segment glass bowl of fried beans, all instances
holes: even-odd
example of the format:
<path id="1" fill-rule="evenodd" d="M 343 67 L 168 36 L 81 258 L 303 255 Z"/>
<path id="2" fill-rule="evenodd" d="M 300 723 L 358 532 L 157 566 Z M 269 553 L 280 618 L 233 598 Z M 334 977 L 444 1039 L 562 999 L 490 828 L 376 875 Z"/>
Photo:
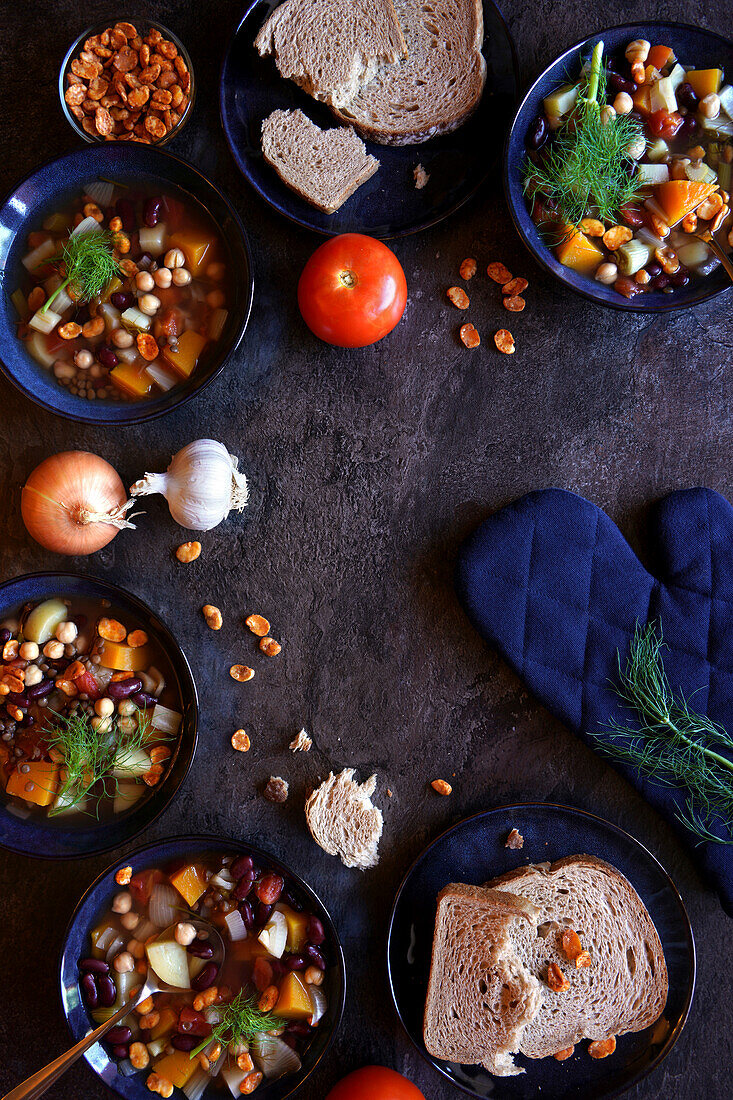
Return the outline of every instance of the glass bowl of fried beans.
<path id="1" fill-rule="evenodd" d="M 129 141 L 147 144 L 163 145 L 182 130 L 192 110 L 195 87 L 190 58 L 182 43 L 170 30 L 161 24 L 148 20 L 133 23 L 122 20 L 113 25 L 99 24 L 84 31 L 70 47 L 61 66 L 59 92 L 62 108 L 70 124 L 84 141 Z"/>

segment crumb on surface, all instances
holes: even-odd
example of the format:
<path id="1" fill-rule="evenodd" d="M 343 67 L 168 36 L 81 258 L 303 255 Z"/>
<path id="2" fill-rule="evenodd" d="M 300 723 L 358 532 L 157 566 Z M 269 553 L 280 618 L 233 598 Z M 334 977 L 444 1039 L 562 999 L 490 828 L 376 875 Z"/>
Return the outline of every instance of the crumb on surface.
<path id="1" fill-rule="evenodd" d="M 512 828 L 507 837 L 504 846 L 509 849 L 518 850 L 522 848 L 524 844 L 524 838 L 520 832 L 515 828 Z"/>
<path id="2" fill-rule="evenodd" d="M 415 182 L 415 188 L 419 190 L 424 188 L 428 182 L 430 177 L 429 173 L 427 173 L 421 163 L 418 163 L 413 170 L 413 174 Z"/>
<path id="3" fill-rule="evenodd" d="M 312 740 L 305 729 L 306 728 L 302 728 L 294 739 L 290 742 L 289 749 L 293 752 L 297 752 L 299 751 L 306 752 L 310 751 L 312 744 Z"/>
<path id="4" fill-rule="evenodd" d="M 283 803 L 287 800 L 289 791 L 289 783 L 281 777 L 277 776 L 271 776 L 264 790 L 264 797 L 274 803 Z"/>

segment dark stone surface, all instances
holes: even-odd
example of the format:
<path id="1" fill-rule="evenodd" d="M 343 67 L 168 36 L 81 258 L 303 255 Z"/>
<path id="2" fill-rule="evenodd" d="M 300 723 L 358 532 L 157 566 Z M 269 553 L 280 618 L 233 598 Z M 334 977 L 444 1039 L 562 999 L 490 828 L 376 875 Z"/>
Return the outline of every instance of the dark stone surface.
<path id="1" fill-rule="evenodd" d="M 336 1046 L 301 1097 L 319 1100 L 342 1072 L 370 1060 L 393 1065 L 415 1079 L 429 1100 L 457 1097 L 410 1047 L 389 1005 L 384 960 L 385 927 L 393 893 L 414 855 L 445 826 L 484 806 L 525 798 L 565 801 L 594 811 L 630 830 L 662 860 L 684 895 L 696 932 L 700 958 L 698 990 L 689 1024 L 668 1061 L 630 1095 L 650 1100 L 728 1097 L 733 1017 L 731 926 L 669 829 L 623 781 L 546 714 L 472 632 L 457 605 L 450 581 L 457 542 L 488 512 L 528 489 L 553 484 L 577 490 L 608 510 L 639 548 L 646 502 L 674 488 L 702 483 L 731 496 L 733 448 L 729 371 L 733 332 L 729 297 L 686 314 L 656 319 L 603 311 L 557 288 L 529 262 L 507 220 L 497 183 L 446 225 L 394 246 L 408 277 L 410 300 L 404 321 L 389 339 L 367 351 L 341 352 L 315 342 L 299 320 L 294 291 L 299 268 L 319 241 L 270 214 L 239 177 L 220 133 L 216 90 L 220 57 L 239 5 L 169 2 L 121 10 L 132 19 L 148 10 L 177 31 L 193 53 L 200 88 L 194 121 L 173 147 L 229 190 L 248 225 L 258 283 L 252 322 L 236 359 L 197 402 L 150 426 L 105 433 L 40 414 L 3 382 L 0 451 L 4 475 L 1 577 L 65 565 L 116 579 L 159 608 L 192 658 L 201 691 L 202 735 L 196 764 L 179 798 L 145 839 L 198 829 L 252 838 L 290 861 L 324 897 L 343 933 L 349 968 L 348 1007 Z M 94 558 L 64 563 L 28 541 L 19 516 L 19 485 L 39 460 L 57 450 L 80 446 L 105 455 L 129 483 L 146 469 L 162 469 L 181 444 L 206 434 L 221 439 L 238 456 L 251 480 L 251 507 L 202 539 L 204 554 L 193 567 L 177 566 L 170 552 L 183 539 L 160 498 L 151 499 L 138 533 L 125 533 Z M 5 855 L 0 864 L 4 964 L 0 970 L 0 1088 L 3 1092 L 62 1050 L 67 1042 L 56 986 L 56 961 L 63 930 L 77 898 L 108 858 L 53 865 Z M 56 102 L 57 67 L 71 37 L 109 8 L 108 2 L 2 4 L 2 191 L 38 162 L 75 145 Z M 312 845 L 305 828 L 301 806 L 306 785 L 344 764 L 379 773 L 378 801 L 386 813 L 381 866 L 365 876 L 346 869 Z M 502 358 L 491 349 L 490 334 L 506 320 L 496 290 L 484 278 L 472 284 L 473 317 L 485 338 L 480 351 L 469 353 L 455 339 L 459 321 L 443 295 L 465 255 L 502 260 L 531 280 L 526 312 L 513 320 L 518 354 Z M 509 13 L 526 79 L 576 38 L 628 16 L 628 6 L 614 0 L 602 9 L 587 0 L 555 5 L 545 1 L 512 6 Z M 255 660 L 258 676 L 250 685 L 233 686 L 225 669 L 253 652 L 241 619 L 253 608 L 268 615 L 286 643 L 278 660 Z M 648 1 L 643 15 L 698 21 L 724 32 L 733 13 L 729 0 L 709 16 L 690 0 Z M 109 1095 L 82 1064 L 47 1095 L 98 1100 Z M 291 778 L 291 798 L 283 808 L 267 804 L 258 792 L 272 772 Z M 315 748 L 309 756 L 290 757 L 285 746 L 302 724 L 314 733 Z M 198 610 L 205 601 L 220 605 L 227 623 L 219 635 L 208 633 Z M 254 742 L 248 757 L 232 753 L 228 736 L 243 724 Z M 452 778 L 454 795 L 442 800 L 427 785 L 436 775 Z"/>

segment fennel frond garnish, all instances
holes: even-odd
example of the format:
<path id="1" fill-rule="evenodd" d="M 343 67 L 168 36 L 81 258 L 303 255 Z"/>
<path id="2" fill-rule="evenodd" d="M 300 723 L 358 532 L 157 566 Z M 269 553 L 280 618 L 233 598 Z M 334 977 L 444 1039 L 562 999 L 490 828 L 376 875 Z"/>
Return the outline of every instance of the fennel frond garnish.
<path id="1" fill-rule="evenodd" d="M 211 1035 L 207 1036 L 189 1055 L 192 1059 L 213 1042 L 220 1043 L 223 1048 L 242 1042 L 249 1044 L 258 1033 L 271 1031 L 281 1027 L 285 1022 L 272 1013 L 264 1013 L 259 1010 L 256 998 L 241 989 L 231 1002 L 222 1005 L 218 1010 L 221 1014 L 220 1022 L 214 1025 Z"/>
<path id="2" fill-rule="evenodd" d="M 733 759 L 715 750 L 724 749 L 733 756 L 733 738 L 707 715 L 694 711 L 682 693 L 673 693 L 664 668 L 661 652 L 665 647 L 660 628 L 653 622 L 643 627 L 637 624 L 625 670 L 618 652 L 619 681 L 614 687 L 618 695 L 637 716 L 638 730 L 613 721 L 603 733 L 590 735 L 598 740 L 599 751 L 636 769 L 639 774 L 686 793 L 685 808 L 677 811 L 679 821 L 702 841 L 733 845 Z M 624 740 L 608 741 L 608 735 Z"/>
<path id="3" fill-rule="evenodd" d="M 628 115 L 614 115 L 604 123 L 600 114 L 606 101 L 607 72 L 603 62 L 604 42 L 598 42 L 594 48 L 590 65 L 581 78 L 577 103 L 571 115 L 565 119 L 537 160 L 527 160 L 524 178 L 525 193 L 543 195 L 555 202 L 562 220 L 569 226 L 577 226 L 584 217 L 590 215 L 604 221 L 615 222 L 623 206 L 639 197 L 636 163 L 627 153 L 628 146 L 642 135 L 642 125 Z"/>
<path id="4" fill-rule="evenodd" d="M 114 255 L 114 248 L 111 236 L 107 231 L 97 231 L 70 236 L 63 246 L 61 252 L 51 258 L 50 263 L 65 271 L 66 277 L 60 285 L 50 296 L 43 308 L 47 309 L 61 291 L 69 284 L 73 287 L 79 302 L 88 302 L 103 292 L 110 282 L 119 272 L 119 264 Z"/>

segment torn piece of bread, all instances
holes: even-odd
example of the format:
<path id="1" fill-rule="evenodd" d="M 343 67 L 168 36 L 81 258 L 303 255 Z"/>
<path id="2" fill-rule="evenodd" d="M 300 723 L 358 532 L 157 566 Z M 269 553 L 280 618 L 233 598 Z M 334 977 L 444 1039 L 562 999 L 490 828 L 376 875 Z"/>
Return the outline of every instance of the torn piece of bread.
<path id="1" fill-rule="evenodd" d="M 514 947 L 513 938 L 520 928 L 529 937 L 536 935 L 538 911 L 533 904 L 511 893 L 462 884 L 450 884 L 439 893 L 423 1031 L 425 1046 L 434 1057 L 464 1064 L 483 1064 L 488 1071 L 499 1076 L 515 1075 L 525 1071 L 513 1064 L 511 1055 L 519 1049 L 525 1027 L 538 1012 L 543 996 L 541 983 L 526 968 Z"/>
<path id="2" fill-rule="evenodd" d="M 375 75 L 339 103 L 331 103 L 338 118 L 354 126 L 363 137 L 381 144 L 392 145 L 416 144 L 456 129 L 471 115 L 480 102 L 486 79 L 486 63 L 481 51 L 484 33 L 482 0 L 395 0 L 395 7 L 407 48 L 407 59 L 399 64 L 380 64 Z"/>
<path id="3" fill-rule="evenodd" d="M 314 839 L 328 854 L 338 855 L 347 867 L 356 867 L 363 870 L 378 864 L 378 844 L 383 828 L 383 817 L 381 811 L 371 803 L 371 797 L 376 787 L 376 775 L 372 775 L 366 782 L 360 785 L 352 780 L 356 769 L 346 768 L 337 777 L 333 773 L 306 799 L 305 812 L 308 825 Z"/>
<path id="4" fill-rule="evenodd" d="M 539 931 L 519 926 L 512 932 L 515 949 L 529 971 L 544 984 L 549 964 L 556 963 L 570 983 L 568 991 L 555 993 L 545 983 L 541 1008 L 525 1027 L 519 1051 L 531 1058 L 541 1058 L 570 1047 L 585 1038 L 597 1040 L 647 1028 L 660 1017 L 668 996 L 668 978 L 662 945 L 652 919 L 637 892 L 618 870 L 594 856 L 575 854 L 551 865 L 547 863 L 519 868 L 486 884 L 494 891 L 523 896 L 541 912 Z M 563 952 L 561 939 L 564 929 L 576 930 L 584 949 L 590 952 L 591 966 L 578 968 Z"/>
<path id="5" fill-rule="evenodd" d="M 255 46 L 261 56 L 273 56 L 282 76 L 292 80 L 313 97 L 337 108 L 348 103 L 377 72 L 381 64 L 393 64 L 406 56 L 406 46 L 392 0 L 284 0 L 269 16 L 255 39 Z"/>
<path id="6" fill-rule="evenodd" d="M 328 214 L 334 213 L 358 188 L 379 169 L 379 160 L 367 153 L 364 144 L 351 128 L 342 126 L 324 130 L 315 125 L 301 110 L 276 110 L 262 122 L 262 148 L 264 157 L 288 187 L 314 206 Z"/>

